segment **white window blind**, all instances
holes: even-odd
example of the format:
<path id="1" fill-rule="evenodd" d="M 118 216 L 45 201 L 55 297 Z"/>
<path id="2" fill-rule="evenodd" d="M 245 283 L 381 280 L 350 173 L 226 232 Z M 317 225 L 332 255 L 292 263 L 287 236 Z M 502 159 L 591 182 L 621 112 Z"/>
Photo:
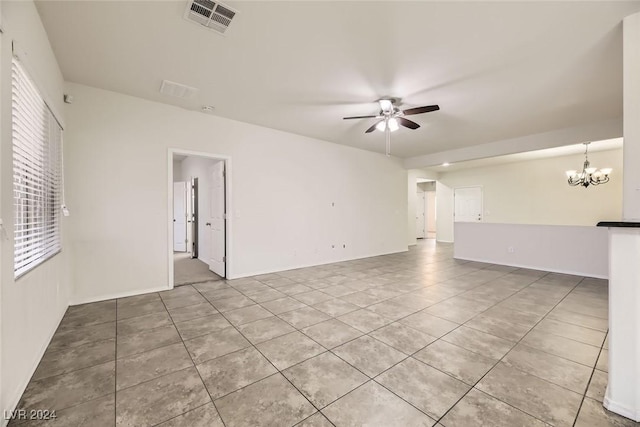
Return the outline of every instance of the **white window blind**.
<path id="1" fill-rule="evenodd" d="M 62 129 L 49 109 L 33 82 L 17 59 L 13 57 L 12 66 L 12 128 L 13 150 L 14 225 L 14 277 L 21 276 L 57 253 L 61 250 L 60 231 L 61 181 L 61 157 Z"/>

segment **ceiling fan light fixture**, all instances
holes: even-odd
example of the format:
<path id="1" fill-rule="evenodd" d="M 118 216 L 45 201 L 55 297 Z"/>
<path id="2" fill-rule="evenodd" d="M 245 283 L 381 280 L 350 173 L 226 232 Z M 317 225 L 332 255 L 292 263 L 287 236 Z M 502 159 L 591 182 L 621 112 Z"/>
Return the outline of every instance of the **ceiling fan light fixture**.
<path id="1" fill-rule="evenodd" d="M 388 112 L 392 110 L 392 106 L 393 104 L 391 100 L 387 99 L 380 99 L 379 102 L 381 109 L 384 112 Z"/>
<path id="2" fill-rule="evenodd" d="M 376 129 L 381 132 L 385 132 L 387 126 L 388 126 L 390 131 L 393 132 L 399 129 L 399 125 L 397 119 L 393 118 L 389 118 L 391 119 L 381 121 L 376 125 Z"/>

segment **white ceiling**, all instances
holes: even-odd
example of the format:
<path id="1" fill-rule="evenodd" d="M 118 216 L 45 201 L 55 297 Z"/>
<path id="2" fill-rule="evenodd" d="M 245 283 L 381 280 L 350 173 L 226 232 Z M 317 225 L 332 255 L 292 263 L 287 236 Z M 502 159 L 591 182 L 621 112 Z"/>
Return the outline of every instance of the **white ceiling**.
<path id="1" fill-rule="evenodd" d="M 439 172 L 448 172 L 474 168 L 491 166 L 508 163 L 527 161 L 553 157 L 565 156 L 579 154 L 585 153 L 585 144 L 574 144 L 564 146 L 500 156 L 452 163 L 448 166 L 435 166 L 424 169 Z M 623 145 L 623 138 L 612 139 L 592 142 L 589 145 L 589 153 L 610 150 L 622 149 Z M 604 167 L 604 165 L 599 166 Z"/>
<path id="2" fill-rule="evenodd" d="M 375 114 L 379 110 L 375 101 L 384 95 L 402 98 L 404 108 L 439 103 L 441 111 L 411 117 L 423 127 L 414 131 L 404 128 L 392 134 L 392 154 L 407 158 L 615 118 L 622 116 L 622 59 L 621 18 L 640 10 L 640 2 L 602 1 L 533 2 L 275 1 L 236 1 L 227 3 L 240 11 L 224 37 L 183 19 L 186 1 L 44 1 L 36 3 L 66 80 L 197 110 L 203 105 L 214 105 L 216 115 L 383 153 L 383 133 L 363 134 L 373 121 L 343 121 L 342 116 Z M 200 89 L 195 100 L 183 100 L 159 94 L 159 88 L 164 78 Z"/>

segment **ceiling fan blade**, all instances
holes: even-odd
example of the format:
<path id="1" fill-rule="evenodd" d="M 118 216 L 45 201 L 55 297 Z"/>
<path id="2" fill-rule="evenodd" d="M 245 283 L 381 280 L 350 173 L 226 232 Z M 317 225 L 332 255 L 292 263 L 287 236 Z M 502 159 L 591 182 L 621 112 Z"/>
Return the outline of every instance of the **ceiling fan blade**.
<path id="1" fill-rule="evenodd" d="M 438 105 L 430 105 L 432 106 L 427 106 L 412 108 L 402 111 L 406 115 L 412 115 L 425 113 L 439 110 L 440 109 Z"/>
<path id="2" fill-rule="evenodd" d="M 379 116 L 375 115 L 369 115 L 367 116 L 357 116 L 345 117 L 342 119 L 359 119 L 372 118 L 376 118 Z"/>
<path id="3" fill-rule="evenodd" d="M 419 128 L 421 126 L 420 125 L 412 121 L 402 117 L 397 117 L 399 124 L 403 126 L 414 130 Z"/>
<path id="4" fill-rule="evenodd" d="M 382 120 L 377 122 L 365 131 L 365 133 L 369 133 L 373 132 L 376 128 L 376 126 L 380 123 L 384 121 Z"/>

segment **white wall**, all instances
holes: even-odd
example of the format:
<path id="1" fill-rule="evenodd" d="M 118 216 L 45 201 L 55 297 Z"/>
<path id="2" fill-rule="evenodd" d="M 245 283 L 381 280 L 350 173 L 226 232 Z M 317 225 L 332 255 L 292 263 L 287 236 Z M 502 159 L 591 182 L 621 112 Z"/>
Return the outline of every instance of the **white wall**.
<path id="1" fill-rule="evenodd" d="M 15 2 L 0 2 L 3 28 L 0 63 L 2 101 L 1 106 L 1 123 L 0 172 L 1 176 L 0 199 L 1 213 L 9 238 L 5 240 L 0 238 L 2 258 L 0 266 L 1 282 L 1 326 L 0 401 L 2 410 L 14 409 L 49 341 L 68 305 L 70 291 L 69 246 L 65 235 L 67 219 L 63 217 L 63 251 L 14 282 L 13 275 L 13 223 L 11 104 L 11 71 L 12 41 L 16 42 L 22 59 L 43 95 L 58 118 L 64 122 L 62 115 L 63 79 L 39 16 L 33 3 L 29 1 Z"/>
<path id="2" fill-rule="evenodd" d="M 439 242 L 454 242 L 453 214 L 454 210 L 453 197 L 453 189 L 437 180 L 436 185 L 436 240 Z"/>
<path id="3" fill-rule="evenodd" d="M 209 263 L 211 246 L 210 239 L 210 227 L 206 226 L 208 212 L 209 212 L 211 176 L 211 169 L 214 164 L 220 161 L 201 157 L 189 156 L 181 162 L 181 175 L 179 180 L 188 182 L 193 178 L 198 178 L 198 211 L 199 215 L 198 228 L 198 259 L 208 264 Z"/>
<path id="4" fill-rule="evenodd" d="M 608 278 L 608 234 L 606 228 L 591 226 L 573 226 L 471 223 L 456 222 L 455 228 L 454 258 L 528 268 L 591 277 Z"/>
<path id="5" fill-rule="evenodd" d="M 625 168 L 624 175 L 624 195 L 623 220 L 640 222 L 640 169 L 638 165 L 640 157 L 640 78 L 638 78 L 640 71 L 640 14 L 636 13 L 625 18 L 623 22 L 623 80 L 624 90 L 623 94 L 624 124 L 624 164 Z"/>
<path id="6" fill-rule="evenodd" d="M 229 277 L 236 277 L 406 250 L 407 222 L 406 172 L 398 159 L 366 151 L 238 122 L 75 84 L 68 84 L 67 90 L 76 100 L 66 108 L 69 131 L 66 136 L 68 180 L 68 204 L 74 211 L 70 234 L 72 255 L 75 261 L 75 301 L 84 301 L 166 287 L 168 283 L 167 243 L 168 239 L 168 151 L 169 147 L 230 156 L 232 167 L 230 173 L 232 196 Z"/>
<path id="7" fill-rule="evenodd" d="M 417 181 L 418 178 L 431 179 L 437 179 L 437 173 L 431 171 L 427 171 L 419 169 L 411 169 L 407 171 L 407 202 L 408 207 L 407 212 L 407 245 L 414 245 L 417 243 L 416 212 L 417 194 L 418 190 Z"/>
<path id="8" fill-rule="evenodd" d="M 441 186 L 452 188 L 480 185 L 483 189 L 483 205 L 484 209 L 483 222 L 498 223 L 565 225 L 578 225 L 591 226 L 602 220 L 616 220 L 621 217 L 622 201 L 622 149 L 589 153 L 589 158 L 593 166 L 601 168 L 610 166 L 614 169 L 609 183 L 595 187 L 572 187 L 567 184 L 564 171 L 570 169 L 581 169 L 585 158 L 582 154 L 519 162 L 440 173 L 439 180 Z M 437 194 L 438 200 L 438 228 L 450 229 L 453 222 L 453 212 L 440 212 L 440 204 L 453 205 L 453 192 Z"/>

